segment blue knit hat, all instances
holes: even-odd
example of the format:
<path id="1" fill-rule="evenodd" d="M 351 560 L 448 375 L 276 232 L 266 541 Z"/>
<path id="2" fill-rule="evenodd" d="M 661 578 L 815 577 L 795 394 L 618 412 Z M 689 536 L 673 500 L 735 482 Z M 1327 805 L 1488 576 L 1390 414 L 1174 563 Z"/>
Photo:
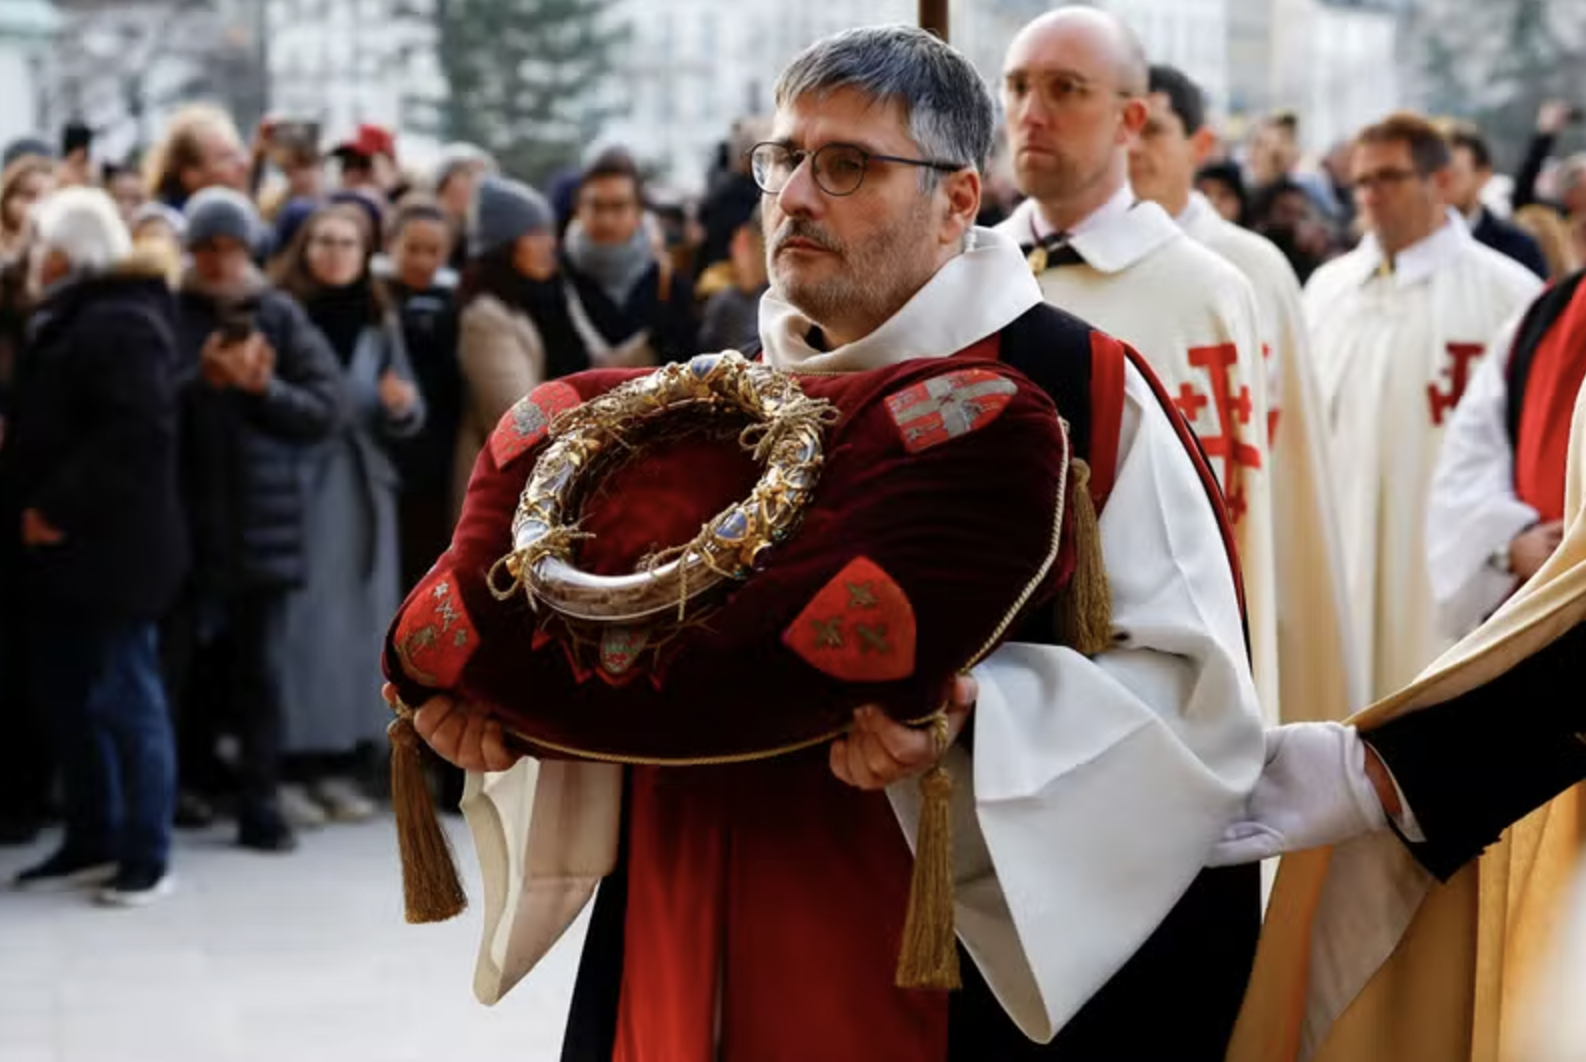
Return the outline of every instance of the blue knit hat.
<path id="1" fill-rule="evenodd" d="M 275 215 L 272 254 L 281 252 L 290 247 L 302 225 L 321 205 L 321 201 L 312 197 L 295 197 L 282 204 Z"/>
<path id="2" fill-rule="evenodd" d="M 515 242 L 523 236 L 542 231 L 555 231 L 555 218 L 549 202 L 535 189 L 514 180 L 487 175 L 479 181 L 470 208 L 468 220 L 468 247 L 470 256 L 477 258 Z"/>

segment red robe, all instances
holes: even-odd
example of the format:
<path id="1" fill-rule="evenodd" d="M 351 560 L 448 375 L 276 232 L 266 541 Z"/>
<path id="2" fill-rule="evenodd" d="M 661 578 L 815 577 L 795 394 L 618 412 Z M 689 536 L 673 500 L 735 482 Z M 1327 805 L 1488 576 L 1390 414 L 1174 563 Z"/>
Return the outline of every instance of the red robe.
<path id="1" fill-rule="evenodd" d="M 955 1002 L 947 993 L 897 989 L 893 981 L 912 871 L 912 856 L 885 794 L 858 791 L 834 778 L 824 748 L 794 757 L 731 768 L 690 769 L 636 768 L 630 774 L 626 823 L 626 904 L 622 940 L 608 957 L 621 963 L 613 1062 L 945 1062 L 960 1055 L 948 1025 L 972 1006 L 976 1036 L 1005 1034 L 1012 1026 L 997 1010 L 967 958 L 964 965 L 973 990 Z M 1095 466 L 1091 493 L 1100 509 L 1112 483 L 1122 416 L 1125 360 L 1148 375 L 1165 409 L 1171 401 L 1137 356 L 1109 337 L 1089 332 L 1088 402 L 1065 402 L 1063 411 Z M 1247 932 L 1222 939 L 1236 982 L 1215 1007 L 1212 1024 L 1230 1027 L 1253 949 L 1256 920 L 1254 877 L 1236 873 L 1197 883 L 1184 907 L 1198 909 L 1211 925 L 1251 900 Z M 1075 1023 L 1074 1033 L 1046 1046 L 1015 1036 L 1013 1049 L 1069 1057 L 1064 1045 L 1089 1058 L 1095 1033 L 1117 1018 L 1107 1005 Z M 1215 480 L 1186 423 L 1173 418 L 1211 496 L 1221 505 Z M 563 1059 L 586 1057 L 576 1012 Z M 1186 918 L 1171 917 L 1164 936 L 1183 946 Z M 995 337 L 958 356 L 986 355 L 1001 342 Z M 1038 615 L 1019 634 L 1023 639 L 1041 640 Z M 1136 988 L 1141 966 L 1119 978 Z M 1233 559 L 1231 525 L 1223 519 L 1225 542 Z M 1224 980 L 1221 967 L 1207 972 L 1213 984 Z"/>

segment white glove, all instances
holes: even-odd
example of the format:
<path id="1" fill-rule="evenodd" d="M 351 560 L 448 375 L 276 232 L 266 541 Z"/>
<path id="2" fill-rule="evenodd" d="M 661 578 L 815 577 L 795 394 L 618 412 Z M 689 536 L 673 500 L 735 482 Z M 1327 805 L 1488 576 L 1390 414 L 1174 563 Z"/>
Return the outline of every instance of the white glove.
<path id="1" fill-rule="evenodd" d="M 1244 819 L 1232 823 L 1213 847 L 1206 865 L 1215 867 L 1248 863 L 1290 852 L 1339 843 L 1362 834 L 1386 828 L 1387 818 L 1365 769 L 1366 748 L 1355 729 L 1334 722 L 1289 724 L 1267 730 L 1264 769 L 1247 801 Z"/>

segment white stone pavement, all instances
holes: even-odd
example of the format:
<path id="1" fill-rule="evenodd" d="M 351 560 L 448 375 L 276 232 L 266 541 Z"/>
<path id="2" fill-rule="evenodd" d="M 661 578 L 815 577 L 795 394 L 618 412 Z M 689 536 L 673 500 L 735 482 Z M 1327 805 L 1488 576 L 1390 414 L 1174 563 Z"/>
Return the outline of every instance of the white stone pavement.
<path id="1" fill-rule="evenodd" d="M 255 854 L 233 847 L 226 831 L 178 834 L 176 895 L 142 910 L 111 910 L 94 906 L 85 893 L 36 895 L 0 889 L 0 1062 L 450 1062 L 469 1058 L 522 1062 L 555 1062 L 584 927 L 577 925 L 534 974 L 495 1008 L 483 1007 L 472 998 L 471 979 L 481 917 L 477 908 L 441 926 L 408 926 L 402 920 L 393 824 L 386 818 L 304 834 L 301 849 L 285 857 Z M 30 849 L 0 849 L 0 881 L 47 852 L 43 843 Z M 481 895 L 466 832 L 456 818 L 450 825 L 475 903 Z"/>

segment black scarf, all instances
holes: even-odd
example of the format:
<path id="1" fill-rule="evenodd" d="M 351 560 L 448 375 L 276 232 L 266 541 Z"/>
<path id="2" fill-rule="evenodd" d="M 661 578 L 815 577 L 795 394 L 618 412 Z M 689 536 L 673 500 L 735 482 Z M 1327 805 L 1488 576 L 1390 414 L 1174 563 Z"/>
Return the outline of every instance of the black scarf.
<path id="1" fill-rule="evenodd" d="M 590 369 L 589 355 L 572 323 L 567 307 L 563 276 L 559 274 L 546 281 L 532 280 L 513 270 L 510 275 L 498 278 L 491 293 L 508 306 L 528 316 L 541 336 L 545 351 L 547 379 L 553 379 Z"/>
<path id="2" fill-rule="evenodd" d="M 370 279 L 366 276 L 348 285 L 337 287 L 322 287 L 305 301 L 304 307 L 310 319 L 323 334 L 344 367 L 350 364 L 362 332 L 375 320 Z"/>

